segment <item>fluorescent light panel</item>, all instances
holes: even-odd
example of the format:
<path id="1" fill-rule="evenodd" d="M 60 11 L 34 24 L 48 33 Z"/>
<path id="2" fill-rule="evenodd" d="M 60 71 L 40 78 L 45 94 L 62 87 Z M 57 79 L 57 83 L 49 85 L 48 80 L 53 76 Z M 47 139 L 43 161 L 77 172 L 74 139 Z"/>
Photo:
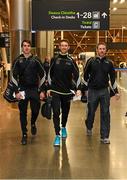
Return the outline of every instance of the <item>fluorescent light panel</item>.
<path id="1" fill-rule="evenodd" d="M 113 0 L 113 4 L 117 3 L 119 1 L 117 0 Z"/>
<path id="2" fill-rule="evenodd" d="M 125 2 L 125 0 L 120 0 L 119 4 L 120 3 L 121 4 Z"/>
<path id="3" fill-rule="evenodd" d="M 117 7 L 115 7 L 111 10 L 116 11 L 117 9 Z"/>

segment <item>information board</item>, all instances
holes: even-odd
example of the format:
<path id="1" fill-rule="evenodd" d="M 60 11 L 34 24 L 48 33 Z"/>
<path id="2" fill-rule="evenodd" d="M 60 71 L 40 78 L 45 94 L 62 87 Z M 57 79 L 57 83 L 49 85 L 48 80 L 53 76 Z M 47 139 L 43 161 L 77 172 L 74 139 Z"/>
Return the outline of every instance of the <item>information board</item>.
<path id="1" fill-rule="evenodd" d="M 108 30 L 109 28 L 109 12 L 110 0 L 32 0 L 32 30 Z"/>
<path id="2" fill-rule="evenodd" d="M 4 48 L 9 47 L 10 47 L 10 39 L 9 32 L 0 32 L 0 47 L 6 47 Z"/>

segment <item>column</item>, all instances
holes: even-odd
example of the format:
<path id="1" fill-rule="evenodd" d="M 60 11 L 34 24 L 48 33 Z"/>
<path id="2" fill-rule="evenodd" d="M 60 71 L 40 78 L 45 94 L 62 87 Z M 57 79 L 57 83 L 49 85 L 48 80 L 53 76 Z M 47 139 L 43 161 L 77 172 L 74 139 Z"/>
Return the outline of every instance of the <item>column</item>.
<path id="1" fill-rule="evenodd" d="M 39 58 L 43 61 L 45 60 L 43 59 L 47 56 L 46 41 L 46 31 L 37 31 L 36 34 L 36 51 Z"/>
<path id="2" fill-rule="evenodd" d="M 100 43 L 99 42 L 99 31 L 97 31 L 96 34 L 96 44 Z"/>
<path id="3" fill-rule="evenodd" d="M 42 61 L 44 61 L 44 60 L 46 56 L 53 57 L 54 53 L 54 31 L 38 31 L 36 34 L 36 50 L 37 54 Z"/>
<path id="4" fill-rule="evenodd" d="M 54 31 L 47 31 L 47 54 L 48 56 L 53 57 L 54 55 Z"/>
<path id="5" fill-rule="evenodd" d="M 10 48 L 11 54 L 10 52 L 11 58 L 10 56 L 11 62 L 21 53 L 21 44 L 22 40 L 26 39 L 30 39 L 31 41 L 30 24 L 30 18 L 31 16 L 30 11 L 30 7 L 31 1 L 29 0 L 10 0 L 10 15 L 11 13 L 9 25 L 10 25 L 10 35 L 11 39 Z"/>

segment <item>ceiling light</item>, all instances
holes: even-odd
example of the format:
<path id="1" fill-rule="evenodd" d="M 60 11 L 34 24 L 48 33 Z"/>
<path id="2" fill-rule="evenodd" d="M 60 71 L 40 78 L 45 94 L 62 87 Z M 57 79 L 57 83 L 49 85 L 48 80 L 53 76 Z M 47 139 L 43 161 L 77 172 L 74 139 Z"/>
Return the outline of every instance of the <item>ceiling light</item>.
<path id="1" fill-rule="evenodd" d="M 126 29 L 126 27 L 124 26 L 122 26 L 122 29 Z"/>
<path id="2" fill-rule="evenodd" d="M 121 4 L 125 2 L 125 0 L 120 0 L 119 4 L 120 3 Z"/>
<path id="3" fill-rule="evenodd" d="M 117 9 L 117 7 L 115 7 L 111 10 L 116 11 Z"/>
<path id="4" fill-rule="evenodd" d="M 113 0 L 113 4 L 117 3 L 119 1 L 117 0 Z"/>

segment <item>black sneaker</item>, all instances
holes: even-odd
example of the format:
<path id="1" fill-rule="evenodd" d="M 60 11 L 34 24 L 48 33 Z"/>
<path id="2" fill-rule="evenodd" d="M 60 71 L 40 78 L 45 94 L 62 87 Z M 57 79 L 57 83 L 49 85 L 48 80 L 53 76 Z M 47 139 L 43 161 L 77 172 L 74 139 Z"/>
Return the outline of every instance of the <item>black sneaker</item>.
<path id="1" fill-rule="evenodd" d="M 31 133 L 32 135 L 36 135 L 37 133 L 37 129 L 35 124 L 32 124 L 31 127 Z"/>
<path id="2" fill-rule="evenodd" d="M 23 145 L 26 145 L 27 143 L 27 134 L 23 134 L 21 141 L 22 146 Z"/>

